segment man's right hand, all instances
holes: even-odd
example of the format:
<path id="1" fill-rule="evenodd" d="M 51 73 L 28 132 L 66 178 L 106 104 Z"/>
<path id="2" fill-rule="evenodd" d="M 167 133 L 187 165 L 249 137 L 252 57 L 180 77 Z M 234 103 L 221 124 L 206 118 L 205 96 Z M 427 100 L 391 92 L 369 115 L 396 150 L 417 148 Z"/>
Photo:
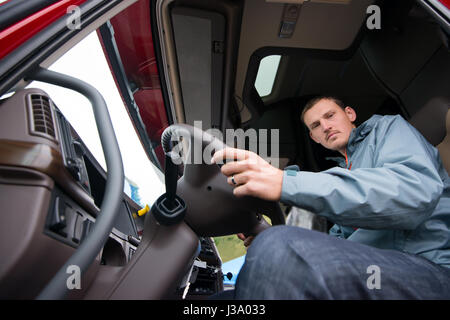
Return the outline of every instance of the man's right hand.
<path id="1" fill-rule="evenodd" d="M 247 249 L 249 247 L 255 237 L 254 236 L 250 236 L 246 237 L 243 233 L 238 233 L 237 236 L 240 240 L 244 241 L 244 245 Z"/>

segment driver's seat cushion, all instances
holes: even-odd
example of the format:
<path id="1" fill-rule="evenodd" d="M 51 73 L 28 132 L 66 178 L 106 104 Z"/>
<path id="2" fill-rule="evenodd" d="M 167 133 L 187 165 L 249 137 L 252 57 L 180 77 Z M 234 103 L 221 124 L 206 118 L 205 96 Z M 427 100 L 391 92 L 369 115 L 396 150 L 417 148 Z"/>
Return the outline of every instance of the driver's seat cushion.
<path id="1" fill-rule="evenodd" d="M 450 98 L 446 97 L 435 97 L 428 102 L 425 106 L 412 116 L 409 122 L 433 145 L 438 148 L 444 166 L 449 173 L 450 171 Z"/>

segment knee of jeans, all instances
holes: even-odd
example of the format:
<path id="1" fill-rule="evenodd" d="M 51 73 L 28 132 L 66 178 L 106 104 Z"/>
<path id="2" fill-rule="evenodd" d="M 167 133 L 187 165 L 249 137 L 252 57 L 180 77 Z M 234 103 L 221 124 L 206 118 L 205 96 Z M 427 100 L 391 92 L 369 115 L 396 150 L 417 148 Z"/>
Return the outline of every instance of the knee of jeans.
<path id="1" fill-rule="evenodd" d="M 302 228 L 291 226 L 274 226 L 269 228 L 257 236 L 252 243 L 247 252 L 246 262 L 248 268 L 255 272 L 254 270 L 260 270 L 258 274 L 265 274 L 268 279 L 281 279 L 283 278 L 292 280 L 292 275 L 287 274 L 290 272 L 300 275 L 309 274 L 311 267 L 313 263 L 310 259 L 311 250 L 314 250 L 313 246 L 303 246 L 301 242 L 305 241 L 309 243 L 313 242 L 313 238 L 318 235 L 311 234 L 311 230 L 307 230 Z M 274 274 L 266 275 L 269 271 Z"/>
<path id="2" fill-rule="evenodd" d="M 325 234 L 303 228 L 292 226 L 273 226 L 260 234 L 255 238 L 247 253 L 248 256 L 265 256 L 269 252 L 280 252 L 279 255 L 280 255 L 287 250 L 306 260 L 310 254 L 324 251 L 329 247 L 331 239 Z"/>
<path id="3" fill-rule="evenodd" d="M 267 270 L 271 270 L 279 268 L 279 261 L 274 257 L 283 255 L 286 251 L 283 249 L 287 248 L 286 243 L 287 242 L 285 229 L 288 226 L 273 226 L 256 236 L 249 248 L 246 255 L 246 264 L 248 268 L 250 265 L 252 270 Z"/>
<path id="4" fill-rule="evenodd" d="M 274 226 L 267 229 L 256 237 L 252 243 L 246 255 L 258 255 L 266 253 L 272 250 L 279 250 L 285 247 L 292 233 L 292 231 L 297 232 L 303 232 L 298 228 L 290 226 Z"/>

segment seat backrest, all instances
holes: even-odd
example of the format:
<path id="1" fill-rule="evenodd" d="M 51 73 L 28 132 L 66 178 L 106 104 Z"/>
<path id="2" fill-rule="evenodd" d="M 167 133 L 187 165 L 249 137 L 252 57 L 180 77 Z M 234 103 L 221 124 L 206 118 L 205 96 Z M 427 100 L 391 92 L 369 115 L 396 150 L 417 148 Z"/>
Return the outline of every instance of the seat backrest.
<path id="1" fill-rule="evenodd" d="M 450 98 L 446 97 L 435 97 L 428 102 L 424 107 L 411 117 L 409 122 L 433 145 L 437 147 L 440 153 L 444 166 L 449 173 L 450 171 Z"/>

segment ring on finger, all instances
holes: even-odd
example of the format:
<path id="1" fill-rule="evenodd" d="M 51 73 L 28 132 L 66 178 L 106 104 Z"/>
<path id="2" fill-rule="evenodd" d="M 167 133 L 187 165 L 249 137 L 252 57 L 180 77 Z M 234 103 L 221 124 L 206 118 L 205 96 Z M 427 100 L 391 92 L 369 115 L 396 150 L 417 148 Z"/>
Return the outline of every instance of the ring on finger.
<path id="1" fill-rule="evenodd" d="M 237 185 L 237 184 L 234 178 L 234 175 L 231 176 L 231 180 L 233 184 L 233 185 Z"/>

